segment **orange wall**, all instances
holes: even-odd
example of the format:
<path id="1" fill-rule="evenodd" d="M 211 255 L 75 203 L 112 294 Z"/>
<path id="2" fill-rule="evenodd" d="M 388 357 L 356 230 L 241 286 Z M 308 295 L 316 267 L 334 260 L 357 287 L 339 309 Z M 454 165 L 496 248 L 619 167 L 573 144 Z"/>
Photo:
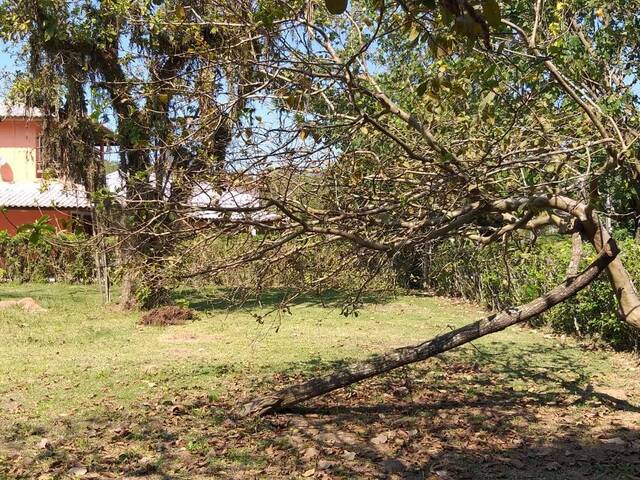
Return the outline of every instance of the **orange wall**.
<path id="1" fill-rule="evenodd" d="M 8 208 L 5 212 L 0 212 L 0 230 L 6 230 L 12 235 L 16 233 L 16 228 L 24 224 L 29 224 L 34 222 L 45 215 L 49 216 L 51 220 L 49 223 L 53 225 L 58 230 L 64 230 L 69 226 L 71 219 L 71 212 L 52 209 L 39 209 L 35 208 L 29 209 Z"/>
<path id="2" fill-rule="evenodd" d="M 8 163 L 2 168 L 7 171 L 2 171 L 2 181 L 13 181 L 17 182 L 32 181 L 36 181 L 36 156 L 38 153 L 38 138 L 42 130 L 42 124 L 40 120 L 36 119 L 16 119 L 13 118 L 0 121 L 0 156 Z"/>
<path id="3" fill-rule="evenodd" d="M 19 119 L 10 118 L 0 121 L 0 146 L 4 147 L 23 148 L 38 148 L 38 137 L 42 130 L 42 125 L 40 120 L 36 119 Z"/>

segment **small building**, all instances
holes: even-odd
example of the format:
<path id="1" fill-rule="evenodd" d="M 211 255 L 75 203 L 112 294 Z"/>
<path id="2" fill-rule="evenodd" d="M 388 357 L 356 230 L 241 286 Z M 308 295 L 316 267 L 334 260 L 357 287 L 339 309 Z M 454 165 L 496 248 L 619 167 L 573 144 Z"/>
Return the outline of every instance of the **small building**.
<path id="1" fill-rule="evenodd" d="M 83 186 L 58 179 L 43 179 L 42 153 L 43 115 L 41 111 L 17 106 L 4 106 L 0 103 L 0 229 L 14 234 L 21 225 L 32 223 L 46 215 L 57 230 L 71 230 L 80 227 L 91 232 L 91 220 L 92 206 Z M 252 188 L 233 187 L 216 189 L 210 183 L 193 181 L 191 197 L 185 209 L 185 215 L 198 221 L 215 223 L 226 219 L 238 221 L 247 217 L 257 222 L 270 222 L 275 215 L 259 209 L 258 193 Z M 106 175 L 106 187 L 122 199 L 125 195 L 126 175 L 119 170 Z M 164 190 L 167 201 L 170 196 L 172 182 L 168 180 Z M 112 133 L 104 127 L 99 127 L 105 130 L 102 135 L 107 139 Z M 105 147 L 96 147 L 104 160 Z M 150 181 L 155 181 L 152 173 Z"/>
<path id="2" fill-rule="evenodd" d="M 75 220 L 84 224 L 91 214 L 91 205 L 82 186 L 65 182 L 59 179 L 43 180 L 43 173 L 41 153 L 41 139 L 43 127 L 43 114 L 38 110 L 15 106 L 5 106 L 0 104 L 0 229 L 14 234 L 20 225 L 31 223 L 46 215 L 50 218 L 50 223 L 59 230 L 70 230 Z"/>
<path id="3" fill-rule="evenodd" d="M 272 212 L 266 211 L 260 208 L 261 204 L 257 189 L 249 186 L 239 187 L 214 187 L 210 182 L 191 178 L 191 195 L 185 204 L 181 206 L 184 219 L 204 223 L 216 223 L 226 221 L 235 221 L 252 220 L 253 222 L 268 223 L 279 217 Z M 126 175 L 118 170 L 106 175 L 106 185 L 109 191 L 121 198 L 125 197 Z M 173 187 L 172 180 L 167 180 L 163 188 L 163 200 L 169 201 Z M 152 172 L 149 181 L 155 186 L 155 176 Z"/>

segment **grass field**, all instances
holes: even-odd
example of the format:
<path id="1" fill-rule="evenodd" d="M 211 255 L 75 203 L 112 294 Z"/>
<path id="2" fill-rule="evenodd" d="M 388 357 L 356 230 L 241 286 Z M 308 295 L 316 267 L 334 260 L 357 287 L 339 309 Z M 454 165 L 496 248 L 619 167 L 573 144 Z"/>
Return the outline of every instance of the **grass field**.
<path id="1" fill-rule="evenodd" d="M 153 327 L 137 325 L 139 315 L 103 306 L 95 289 L 79 285 L 0 285 L 0 299 L 34 297 L 48 312 L 26 313 L 16 309 L 0 311 L 0 478 L 138 478 L 161 479 L 247 478 L 500 478 L 515 479 L 640 478 L 640 369 L 633 355 L 590 350 L 572 340 L 525 328 L 515 328 L 484 339 L 465 348 L 308 403 L 291 412 L 260 419 L 243 419 L 234 412 L 241 400 L 339 365 L 343 361 L 418 342 L 483 315 L 472 306 L 439 298 L 409 297 L 385 298 L 366 304 L 358 316 L 342 317 L 336 299 L 299 301 L 288 315 L 269 317 L 260 325 L 253 315 L 271 308 L 270 302 L 244 309 L 224 309 L 222 302 L 193 297 L 199 319 L 181 326 Z"/>

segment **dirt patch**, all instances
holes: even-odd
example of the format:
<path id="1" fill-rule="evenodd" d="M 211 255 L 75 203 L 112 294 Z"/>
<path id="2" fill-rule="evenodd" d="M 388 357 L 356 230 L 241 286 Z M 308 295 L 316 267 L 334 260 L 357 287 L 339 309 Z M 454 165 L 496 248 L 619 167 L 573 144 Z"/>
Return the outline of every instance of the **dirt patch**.
<path id="1" fill-rule="evenodd" d="M 5 309 L 17 307 L 22 309 L 27 312 L 32 313 L 45 312 L 47 310 L 39 305 L 33 298 L 29 297 L 24 298 L 19 300 L 8 300 L 0 301 L 0 310 Z"/>
<path id="2" fill-rule="evenodd" d="M 175 306 L 166 306 L 153 309 L 143 315 L 139 322 L 142 325 L 162 326 L 171 325 L 180 325 L 196 318 L 195 312 L 191 309 Z"/>

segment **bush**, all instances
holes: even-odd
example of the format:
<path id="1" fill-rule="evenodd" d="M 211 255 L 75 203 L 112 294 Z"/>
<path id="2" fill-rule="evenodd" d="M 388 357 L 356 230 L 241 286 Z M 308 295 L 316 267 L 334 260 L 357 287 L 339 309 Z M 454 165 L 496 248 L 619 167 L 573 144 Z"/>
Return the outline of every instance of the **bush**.
<path id="1" fill-rule="evenodd" d="M 337 241 L 310 245 L 305 241 L 293 244 L 285 252 L 279 248 L 277 258 L 254 259 L 250 262 L 234 262 L 238 258 L 249 255 L 262 245 L 264 237 L 238 234 L 229 237 L 220 237 L 213 241 L 204 241 L 200 237 L 190 240 L 179 246 L 174 261 L 167 268 L 166 276 L 172 287 L 185 283 L 185 278 L 190 277 L 186 284 L 192 287 L 209 286 L 213 285 L 226 289 L 248 290 L 257 293 L 274 289 L 294 291 L 323 290 L 340 290 L 346 293 L 358 291 L 364 284 L 370 290 L 385 290 L 395 287 L 394 273 L 387 258 L 369 254 L 366 250 L 355 251 L 350 243 Z"/>
<path id="2" fill-rule="evenodd" d="M 571 241 L 569 237 L 548 235 L 539 239 L 533 247 L 511 244 L 493 244 L 480 249 L 473 243 L 458 240 L 439 244 L 426 261 L 425 276 L 425 285 L 440 294 L 460 296 L 480 303 L 492 309 L 500 309 L 530 301 L 564 280 L 571 255 Z M 634 330 L 616 317 L 617 304 L 614 293 L 604 274 L 588 287 L 569 300 L 553 308 L 536 322 L 548 324 L 556 331 L 602 341 L 617 349 L 637 349 L 640 338 Z M 621 258 L 633 279 L 640 282 L 640 245 L 629 237 L 617 238 L 621 251 Z M 595 256 L 594 250 L 584 243 L 584 251 L 581 267 L 585 267 Z"/>
<path id="3" fill-rule="evenodd" d="M 6 231 L 0 231 L 0 249 L 1 279 L 6 281 L 27 282 L 45 282 L 50 281 L 74 283 L 90 283 L 94 277 L 94 261 L 91 248 L 83 234 L 76 234 L 64 232 L 54 233 L 49 233 L 38 241 L 34 243 L 32 233 L 27 231 L 20 232 L 14 236 L 9 235 Z"/>

